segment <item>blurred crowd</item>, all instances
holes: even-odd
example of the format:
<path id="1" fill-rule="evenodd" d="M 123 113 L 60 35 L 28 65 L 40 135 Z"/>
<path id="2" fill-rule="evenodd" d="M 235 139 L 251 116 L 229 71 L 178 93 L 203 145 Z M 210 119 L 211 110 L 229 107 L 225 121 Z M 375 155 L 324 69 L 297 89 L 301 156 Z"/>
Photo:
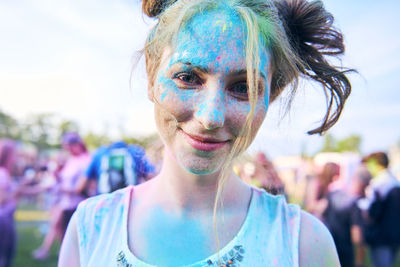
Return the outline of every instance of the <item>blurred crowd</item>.
<path id="1" fill-rule="evenodd" d="M 16 250 L 16 230 L 14 214 L 20 202 L 33 204 L 35 209 L 47 210 L 49 214 L 48 228 L 44 236 L 41 246 L 32 252 L 32 257 L 38 260 L 45 260 L 49 255 L 50 250 L 54 242 L 61 242 L 69 221 L 80 202 L 87 198 L 98 194 L 111 192 L 129 185 L 136 185 L 149 179 L 155 175 L 158 164 L 152 164 L 147 157 L 144 149 L 138 145 L 128 144 L 122 141 L 116 142 L 106 146 L 100 147 L 92 153 L 88 152 L 85 144 L 81 137 L 75 132 L 64 133 L 61 142 L 61 149 L 54 150 L 39 154 L 34 148 L 9 139 L 0 139 L 0 267 L 10 267 Z"/>
<path id="2" fill-rule="evenodd" d="M 242 155 L 234 165 L 234 172 L 247 183 L 265 190 L 274 195 L 280 195 L 292 203 L 298 204 L 321 220 L 332 234 L 342 266 L 364 266 L 368 255 L 373 265 L 378 267 L 393 266 L 400 241 L 400 186 L 399 177 L 392 173 L 391 168 L 397 171 L 399 166 L 394 166 L 386 153 L 378 152 L 363 156 L 352 153 L 323 153 L 311 158 L 297 156 L 277 158 L 272 161 L 262 151 L 252 155 Z M 48 212 L 48 227 L 44 234 L 41 246 L 32 252 L 32 257 L 37 260 L 43 260 L 48 257 L 51 248 L 55 242 L 61 242 L 69 221 L 79 203 L 86 198 L 99 194 L 111 192 L 129 185 L 137 185 L 154 177 L 160 169 L 163 150 L 162 142 L 158 139 L 145 149 L 139 146 L 120 141 L 100 147 L 91 153 L 87 151 L 84 141 L 76 132 L 69 132 L 62 135 L 61 148 L 39 154 L 34 148 L 10 139 L 0 139 L 0 267 L 9 267 L 16 252 L 16 233 L 15 212 L 21 203 L 31 203 L 36 209 Z"/>
<path id="3" fill-rule="evenodd" d="M 306 158 L 297 156 L 277 158 L 272 163 L 263 152 L 240 159 L 235 168 L 236 173 L 245 181 L 253 185 L 264 189 L 273 195 L 283 195 L 289 202 L 298 204 L 322 221 L 332 234 L 338 253 L 341 266 L 366 266 L 369 261 L 376 267 L 388 267 L 395 266 L 397 253 L 400 242 L 400 176 L 392 173 L 391 168 L 399 170 L 399 152 L 392 154 L 396 157 L 391 167 L 388 153 L 382 152 L 377 152 L 362 156 L 354 153 L 321 153 L 312 158 Z"/>

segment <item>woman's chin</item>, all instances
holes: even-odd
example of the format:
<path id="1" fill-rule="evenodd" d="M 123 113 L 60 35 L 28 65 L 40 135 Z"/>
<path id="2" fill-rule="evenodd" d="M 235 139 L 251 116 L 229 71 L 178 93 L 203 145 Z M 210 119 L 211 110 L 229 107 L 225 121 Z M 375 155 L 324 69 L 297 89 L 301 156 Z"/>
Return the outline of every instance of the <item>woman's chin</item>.
<path id="1" fill-rule="evenodd" d="M 221 168 L 223 163 L 218 159 L 214 158 L 204 158 L 185 156 L 182 155 L 181 157 L 178 157 L 178 162 L 181 168 L 182 168 L 186 171 L 192 174 L 199 175 L 209 175 L 217 173 Z"/>
<path id="2" fill-rule="evenodd" d="M 186 168 L 184 166 L 184 169 L 188 172 L 192 174 L 199 175 L 210 175 L 217 172 L 217 170 L 213 169 L 207 169 L 191 168 L 192 167 Z"/>

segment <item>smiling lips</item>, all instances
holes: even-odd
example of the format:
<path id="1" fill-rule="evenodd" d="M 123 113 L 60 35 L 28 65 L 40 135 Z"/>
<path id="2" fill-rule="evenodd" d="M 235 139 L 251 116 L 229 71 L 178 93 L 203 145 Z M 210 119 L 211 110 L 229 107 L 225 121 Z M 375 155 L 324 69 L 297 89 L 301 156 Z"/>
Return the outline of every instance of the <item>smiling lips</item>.
<path id="1" fill-rule="evenodd" d="M 184 136 L 188 143 L 196 149 L 204 151 L 213 151 L 218 149 L 222 147 L 229 142 L 229 140 L 223 141 L 212 138 L 190 135 L 182 130 Z"/>

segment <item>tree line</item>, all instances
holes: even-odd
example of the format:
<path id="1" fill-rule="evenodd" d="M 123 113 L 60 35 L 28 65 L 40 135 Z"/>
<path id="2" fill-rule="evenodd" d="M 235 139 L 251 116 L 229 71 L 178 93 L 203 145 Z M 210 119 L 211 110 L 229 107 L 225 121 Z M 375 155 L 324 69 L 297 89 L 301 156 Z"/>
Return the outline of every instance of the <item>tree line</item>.
<path id="1" fill-rule="evenodd" d="M 101 134 L 90 131 L 87 133 L 83 134 L 78 124 L 74 121 L 62 118 L 58 115 L 53 113 L 48 113 L 32 114 L 21 120 L 19 120 L 4 111 L 0 110 L 0 138 L 8 138 L 32 144 L 40 151 L 60 148 L 60 141 L 63 134 L 67 132 L 77 132 L 81 134 L 86 144 L 90 150 L 94 149 L 102 145 L 106 145 L 118 140 L 112 140 L 106 132 Z M 146 148 L 153 140 L 157 138 L 156 134 L 142 137 L 131 137 L 121 132 L 119 140 L 122 140 L 128 143 L 138 144 Z"/>

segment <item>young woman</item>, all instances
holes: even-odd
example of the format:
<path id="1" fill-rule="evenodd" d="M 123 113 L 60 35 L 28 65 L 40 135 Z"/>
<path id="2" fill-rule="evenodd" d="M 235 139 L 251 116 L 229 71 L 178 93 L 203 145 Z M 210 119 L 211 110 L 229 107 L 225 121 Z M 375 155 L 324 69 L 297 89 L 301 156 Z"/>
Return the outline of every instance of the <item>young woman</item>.
<path id="1" fill-rule="evenodd" d="M 323 220 L 323 215 L 328 205 L 328 201 L 327 197 L 329 192 L 329 188 L 332 183 L 339 178 L 340 172 L 340 167 L 337 163 L 329 162 L 324 165 L 319 173 L 314 177 L 312 179 L 307 189 L 308 193 L 306 197 L 306 210 L 318 218 Z"/>
<path id="2" fill-rule="evenodd" d="M 263 121 L 269 105 L 287 87 L 295 88 L 298 77 L 308 77 L 320 83 L 325 90 L 329 106 L 321 127 L 309 133 L 322 133 L 337 121 L 350 90 L 350 85 L 343 71 L 329 65 L 324 56 L 342 54 L 344 49 L 341 34 L 332 27 L 332 16 L 324 10 L 321 2 L 300 0 L 287 1 L 233 0 L 179 0 L 175 1 L 142 1 L 145 14 L 158 18 L 158 22 L 150 34 L 144 49 L 148 76 L 148 97 L 154 104 L 155 118 L 159 133 L 165 145 L 164 162 L 159 175 L 144 184 L 90 199 L 80 205 L 69 226 L 60 254 L 59 266 L 300 266 L 338 266 L 337 254 L 330 234 L 320 222 L 294 205 L 287 204 L 283 197 L 277 197 L 244 184 L 233 172 L 231 166 L 232 160 L 249 146 Z"/>
<path id="3" fill-rule="evenodd" d="M 53 243 L 58 239 L 62 241 L 69 221 L 78 204 L 86 198 L 77 188 L 79 182 L 90 162 L 91 158 L 87 150 L 84 142 L 78 134 L 74 132 L 67 132 L 62 137 L 61 143 L 64 150 L 68 152 L 70 156 L 62 168 L 59 173 L 60 184 L 58 189 L 56 189 L 59 195 L 59 199 L 52 209 L 50 221 L 50 227 L 40 247 L 32 253 L 34 258 L 38 260 L 44 260 L 48 258 Z"/>

